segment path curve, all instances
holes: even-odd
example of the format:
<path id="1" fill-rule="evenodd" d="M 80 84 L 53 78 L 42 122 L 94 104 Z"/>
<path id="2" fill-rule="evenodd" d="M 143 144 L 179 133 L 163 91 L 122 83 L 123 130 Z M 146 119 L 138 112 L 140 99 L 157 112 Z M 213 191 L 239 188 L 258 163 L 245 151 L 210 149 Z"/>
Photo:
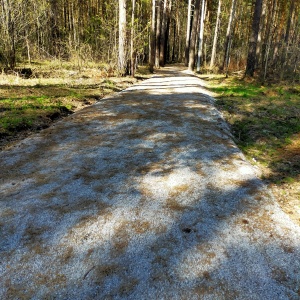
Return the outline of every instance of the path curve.
<path id="1" fill-rule="evenodd" d="M 235 144 L 224 120 L 214 106 L 213 100 L 201 86 L 201 81 L 179 69 L 167 67 L 152 78 L 72 115 L 41 132 L 28 138 L 0 154 L 0 299 L 221 299 L 300 299 L 300 229 L 279 207 Z"/>

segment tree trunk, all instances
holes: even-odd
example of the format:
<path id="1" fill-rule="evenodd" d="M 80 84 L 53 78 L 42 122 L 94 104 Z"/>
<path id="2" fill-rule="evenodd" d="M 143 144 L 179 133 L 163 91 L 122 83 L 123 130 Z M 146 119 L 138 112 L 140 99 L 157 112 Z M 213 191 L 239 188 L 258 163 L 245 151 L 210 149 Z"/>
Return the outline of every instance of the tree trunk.
<path id="1" fill-rule="evenodd" d="M 5 20 L 5 25 L 4 23 L 5 31 L 5 38 L 4 36 L 5 42 L 9 45 L 5 45 L 5 49 L 7 49 L 5 56 L 6 56 L 6 63 L 8 68 L 13 69 L 15 68 L 16 62 L 15 38 L 15 26 L 14 21 L 12 17 L 11 5 L 9 0 L 5 0 L 2 4 L 3 12 Z"/>
<path id="2" fill-rule="evenodd" d="M 182 30 L 181 29 L 181 21 L 179 16 L 179 12 L 177 8 L 176 15 L 176 36 L 175 34 L 174 38 L 176 41 L 175 62 L 180 62 L 180 58 L 182 57 L 181 46 L 182 44 L 180 39 Z"/>
<path id="3" fill-rule="evenodd" d="M 288 18 L 287 20 L 286 33 L 285 31 L 284 43 L 281 58 L 281 63 L 280 80 L 282 80 L 284 75 L 285 69 L 287 62 L 287 54 L 289 47 L 289 43 L 290 31 L 293 13 L 295 5 L 295 0 L 291 0 L 291 1 Z"/>
<path id="4" fill-rule="evenodd" d="M 130 47 L 131 57 L 131 76 L 134 77 L 135 75 L 135 59 L 134 42 L 134 36 L 135 32 L 134 29 L 135 23 L 134 25 L 135 13 L 135 4 L 136 0 L 132 0 L 132 8 L 131 25 L 131 43 Z"/>
<path id="5" fill-rule="evenodd" d="M 232 4 L 230 14 L 226 35 L 225 45 L 224 50 L 225 48 L 223 63 L 221 69 L 222 72 L 226 67 L 227 70 L 229 60 L 230 50 L 232 30 L 232 26 L 234 21 L 235 16 L 236 6 L 237 0 L 232 0 Z"/>
<path id="6" fill-rule="evenodd" d="M 160 53 L 160 48 L 161 30 L 161 0 L 158 0 L 157 16 L 156 21 L 156 37 L 155 54 L 155 67 L 158 68 L 159 68 L 160 64 L 159 65 Z"/>
<path id="7" fill-rule="evenodd" d="M 264 30 L 266 26 L 265 21 L 267 5 L 266 0 L 263 0 L 262 11 L 260 25 L 259 29 L 257 45 L 256 52 L 256 61 L 258 66 L 261 66 L 262 64 L 263 57 L 262 54 L 262 42 L 263 30 Z"/>
<path id="8" fill-rule="evenodd" d="M 163 16 L 161 32 L 160 47 L 160 51 L 159 55 L 160 57 L 159 62 L 160 66 L 164 66 L 166 61 L 165 56 L 165 44 L 167 32 L 167 17 L 168 19 L 167 12 L 168 8 L 167 7 L 167 0 L 164 0 L 163 12 Z"/>
<path id="9" fill-rule="evenodd" d="M 176 40 L 176 20 L 174 17 L 173 22 L 173 39 L 172 52 L 171 61 L 174 62 L 175 60 L 175 56 Z"/>
<path id="10" fill-rule="evenodd" d="M 198 54 L 197 65 L 197 72 L 200 72 L 200 68 L 202 57 L 203 42 L 204 30 L 204 19 L 205 7 L 206 1 L 204 0 L 202 0 L 201 14 L 200 23 L 199 40 Z"/>
<path id="11" fill-rule="evenodd" d="M 186 36 L 185 53 L 185 65 L 187 68 L 189 61 L 189 49 L 190 45 L 191 27 L 191 12 L 192 0 L 189 0 L 188 5 L 188 10 L 187 25 Z"/>
<path id="12" fill-rule="evenodd" d="M 149 49 L 149 70 L 152 74 L 154 72 L 155 54 L 155 21 L 156 17 L 155 10 L 155 0 L 152 0 L 152 8 L 151 23 L 151 27 Z"/>
<path id="13" fill-rule="evenodd" d="M 254 13 L 253 15 L 252 26 L 251 35 L 249 43 L 249 48 L 248 53 L 246 70 L 245 75 L 248 75 L 252 77 L 254 76 L 254 72 L 256 65 L 256 52 L 258 37 L 260 22 L 261 15 L 262 11 L 262 0 L 256 0 L 255 3 Z"/>
<path id="14" fill-rule="evenodd" d="M 124 76 L 126 73 L 126 0 L 119 0 L 119 49 L 118 70 L 120 74 L 120 75 Z"/>
<path id="15" fill-rule="evenodd" d="M 165 48 L 165 58 L 166 62 L 169 61 L 170 61 L 170 34 L 171 30 L 170 28 L 171 18 L 172 4 L 172 0 L 169 0 L 169 4 L 167 8 L 167 20 L 166 31 Z"/>
<path id="16" fill-rule="evenodd" d="M 194 70 L 195 60 L 195 53 L 197 33 L 199 17 L 200 1 L 201 0 L 195 0 L 195 4 L 193 20 L 192 27 L 190 43 L 189 60 L 188 68 L 191 72 L 192 71 Z"/>
<path id="17" fill-rule="evenodd" d="M 291 0 L 290 8 L 289 10 L 289 14 L 288 16 L 286 29 L 285 36 L 284 40 L 286 45 L 289 43 L 290 30 L 292 19 L 294 9 L 295 5 L 295 0 Z"/>
<path id="18" fill-rule="evenodd" d="M 60 51 L 59 50 L 59 28 L 57 23 L 58 13 L 58 8 L 57 4 L 58 4 L 56 0 L 51 0 L 50 3 L 51 10 L 50 13 L 50 25 L 51 35 L 50 46 L 51 44 L 50 53 L 51 55 L 56 57 L 57 56 L 58 56 Z"/>
<path id="19" fill-rule="evenodd" d="M 28 33 L 26 30 L 25 38 L 27 51 L 27 55 L 28 63 L 31 64 L 31 58 L 30 49 L 30 45 L 28 37 Z"/>
<path id="20" fill-rule="evenodd" d="M 212 69 L 214 67 L 216 55 L 217 44 L 218 36 L 218 32 L 220 24 L 221 5 L 222 0 L 219 0 L 218 7 L 216 22 L 214 36 L 212 52 L 211 57 L 210 68 Z"/>
<path id="21" fill-rule="evenodd" d="M 264 70 L 263 78 L 263 82 L 265 81 L 267 73 L 269 57 L 273 32 L 272 32 L 271 28 L 274 22 L 276 9 L 277 7 L 277 0 L 273 0 L 272 6 L 272 10 L 269 16 L 268 17 L 266 28 L 265 37 L 265 42 L 266 46 L 263 49 L 263 54 L 262 52 L 263 58 L 263 72 Z"/>

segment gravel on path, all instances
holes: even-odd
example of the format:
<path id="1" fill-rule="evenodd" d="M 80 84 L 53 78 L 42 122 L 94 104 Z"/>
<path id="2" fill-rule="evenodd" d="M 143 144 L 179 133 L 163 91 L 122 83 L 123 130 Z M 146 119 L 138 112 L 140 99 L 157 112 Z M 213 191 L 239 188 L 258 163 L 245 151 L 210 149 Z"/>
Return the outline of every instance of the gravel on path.
<path id="1" fill-rule="evenodd" d="M 150 79 L 107 98 L 66 118 L 47 129 L 26 139 L 0 154 L 0 299 L 235 299 L 300 299 L 300 228 L 284 213 L 235 144 L 226 123 L 214 105 L 214 101 L 201 86 L 199 79 L 177 68 L 166 67 Z"/>

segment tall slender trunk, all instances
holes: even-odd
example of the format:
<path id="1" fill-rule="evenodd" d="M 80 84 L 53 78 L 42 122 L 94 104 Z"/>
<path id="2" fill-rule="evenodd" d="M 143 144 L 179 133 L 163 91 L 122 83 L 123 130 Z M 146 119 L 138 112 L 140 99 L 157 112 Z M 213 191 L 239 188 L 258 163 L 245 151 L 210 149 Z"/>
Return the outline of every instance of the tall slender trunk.
<path id="1" fill-rule="evenodd" d="M 189 0 L 188 5 L 188 10 L 187 25 L 186 36 L 185 53 L 185 65 L 187 68 L 189 61 L 189 50 L 190 44 L 191 26 L 191 12 L 192 0 Z"/>
<path id="2" fill-rule="evenodd" d="M 160 45 L 159 62 L 160 66 L 164 66 L 166 61 L 165 56 L 165 43 L 167 31 L 167 17 L 168 19 L 167 12 L 167 0 L 164 0 L 163 9 L 163 15 L 161 33 Z"/>
<path id="3" fill-rule="evenodd" d="M 245 74 L 250 76 L 253 77 L 255 68 L 256 66 L 256 52 L 258 36 L 259 31 L 260 21 L 262 10 L 262 0 L 257 0 L 255 1 L 255 5 L 252 23 L 251 38 L 250 36 L 248 55 L 247 60 L 247 64 Z"/>
<path id="4" fill-rule="evenodd" d="M 284 74 L 285 69 L 287 62 L 287 55 L 289 47 L 289 43 L 290 31 L 293 13 L 295 5 L 295 0 L 291 0 L 291 1 L 288 18 L 287 21 L 286 30 L 284 40 L 284 44 L 281 57 L 281 67 L 280 78 L 282 81 Z"/>
<path id="5" fill-rule="evenodd" d="M 50 3 L 50 10 L 51 8 L 50 15 L 50 22 L 51 38 L 49 42 L 50 42 L 50 51 L 51 55 L 56 56 L 59 54 L 59 35 L 60 37 L 59 29 L 59 25 L 57 24 L 58 20 L 58 4 L 56 0 L 51 0 Z"/>
<path id="6" fill-rule="evenodd" d="M 135 59 L 134 42 L 134 38 L 135 32 L 134 28 L 135 24 L 134 25 L 135 15 L 135 5 L 136 0 L 132 0 L 132 8 L 131 25 L 131 43 L 130 47 L 131 61 L 131 76 L 134 77 L 135 75 Z"/>
<path id="7" fill-rule="evenodd" d="M 195 60 L 196 42 L 199 17 L 200 1 L 201 0 L 195 0 L 194 14 L 193 19 L 191 35 L 190 43 L 189 60 L 188 68 L 191 72 L 192 71 L 194 70 Z"/>
<path id="8" fill-rule="evenodd" d="M 27 55 L 28 63 L 31 64 L 31 58 L 30 49 L 30 45 L 28 35 L 28 33 L 26 29 L 25 35 L 26 47 L 27 51 Z"/>
<path id="9" fill-rule="evenodd" d="M 263 62 L 262 60 L 263 66 L 262 64 L 263 70 L 263 82 L 265 81 L 267 73 L 269 57 L 270 54 L 271 44 L 273 32 L 271 29 L 273 23 L 274 23 L 276 7 L 277 5 L 277 0 L 273 0 L 272 3 L 272 9 L 268 16 L 266 27 L 266 29 L 264 37 L 264 41 L 265 47 L 264 46 L 262 50 Z"/>
<path id="10" fill-rule="evenodd" d="M 172 0 L 169 0 L 169 3 L 167 9 L 167 20 L 166 31 L 165 48 L 165 59 L 166 61 L 170 61 L 170 38 L 169 40 L 170 34 L 170 28 L 171 18 L 172 4 Z"/>
<path id="11" fill-rule="evenodd" d="M 181 53 L 182 48 L 181 47 L 182 45 L 180 37 L 181 37 L 181 18 L 179 16 L 179 10 L 177 10 L 176 13 L 176 34 L 175 38 L 177 42 L 176 45 L 175 60 L 176 62 L 180 62 L 180 58 L 182 57 L 182 51 Z"/>
<path id="12" fill-rule="evenodd" d="M 159 68 L 160 64 L 159 65 L 160 51 L 160 47 L 161 29 L 161 0 L 158 0 L 157 10 L 156 27 L 156 37 L 155 54 L 155 67 L 158 68 Z"/>
<path id="13" fill-rule="evenodd" d="M 74 9 L 74 5 L 72 2 L 71 6 L 72 14 L 72 22 L 73 38 L 73 46 L 75 47 L 75 51 L 78 45 L 77 40 L 77 31 L 75 17 Z"/>
<path id="14" fill-rule="evenodd" d="M 119 51 L 118 70 L 123 77 L 126 73 L 126 0 L 119 0 Z"/>
<path id="15" fill-rule="evenodd" d="M 289 10 L 289 14 L 288 16 L 286 29 L 284 41 L 285 41 L 285 44 L 288 44 L 289 41 L 290 31 L 292 19 L 293 14 L 295 6 L 295 0 L 291 0 L 290 8 Z"/>
<path id="16" fill-rule="evenodd" d="M 176 40 L 176 20 L 174 17 L 173 22 L 173 41 L 172 50 L 172 54 L 171 61 L 174 62 L 175 60 L 175 56 Z"/>
<path id="17" fill-rule="evenodd" d="M 202 0 L 201 14 L 200 23 L 199 40 L 198 54 L 197 65 L 197 72 L 200 72 L 200 66 L 202 62 L 202 55 L 203 45 L 204 27 L 204 19 L 205 9 L 206 1 L 204 0 Z"/>
<path id="18" fill-rule="evenodd" d="M 11 4 L 9 0 L 5 0 L 2 4 L 2 7 L 5 20 L 4 29 L 5 27 L 5 43 L 9 44 L 4 46 L 7 50 L 6 57 L 7 63 L 6 61 L 7 66 L 11 69 L 14 69 L 16 64 L 16 59 L 15 38 L 15 26 L 14 21 L 12 17 Z"/>
<path id="19" fill-rule="evenodd" d="M 155 8 L 155 0 L 152 0 L 152 5 L 151 24 L 150 38 L 149 49 L 149 70 L 152 74 L 154 72 L 155 56 L 155 21 L 156 17 Z"/>
<path id="20" fill-rule="evenodd" d="M 257 65 L 261 66 L 262 58 L 262 41 L 263 31 L 265 28 L 265 21 L 267 5 L 266 0 L 263 0 L 262 11 L 261 15 L 261 19 L 259 28 L 257 44 L 256 53 L 256 59 Z"/>
<path id="21" fill-rule="evenodd" d="M 210 68 L 212 69 L 215 63 L 216 53 L 217 46 L 218 34 L 220 23 L 220 18 L 221 10 L 222 0 L 219 0 L 218 4 L 218 8 L 217 13 L 216 22 L 214 36 L 212 52 L 211 57 Z"/>
<path id="22" fill-rule="evenodd" d="M 225 48 L 223 63 L 221 68 L 222 72 L 226 67 L 227 70 L 229 60 L 230 50 L 232 34 L 232 29 L 235 16 L 236 6 L 237 0 L 232 0 L 232 2 L 230 14 L 226 35 L 225 45 L 224 50 Z"/>

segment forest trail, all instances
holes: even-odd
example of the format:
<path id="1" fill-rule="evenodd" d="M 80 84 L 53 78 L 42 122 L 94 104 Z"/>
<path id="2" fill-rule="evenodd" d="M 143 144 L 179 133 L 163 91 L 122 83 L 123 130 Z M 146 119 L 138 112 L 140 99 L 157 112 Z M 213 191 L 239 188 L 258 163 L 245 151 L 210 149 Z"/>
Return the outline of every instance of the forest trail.
<path id="1" fill-rule="evenodd" d="M 300 299 L 300 229 L 280 208 L 235 144 L 224 120 L 214 106 L 214 101 L 201 86 L 201 80 L 177 68 L 167 66 L 150 79 L 107 98 L 66 118 L 38 134 L 33 135 L 0 154 L 0 299 L 257 299 Z"/>

